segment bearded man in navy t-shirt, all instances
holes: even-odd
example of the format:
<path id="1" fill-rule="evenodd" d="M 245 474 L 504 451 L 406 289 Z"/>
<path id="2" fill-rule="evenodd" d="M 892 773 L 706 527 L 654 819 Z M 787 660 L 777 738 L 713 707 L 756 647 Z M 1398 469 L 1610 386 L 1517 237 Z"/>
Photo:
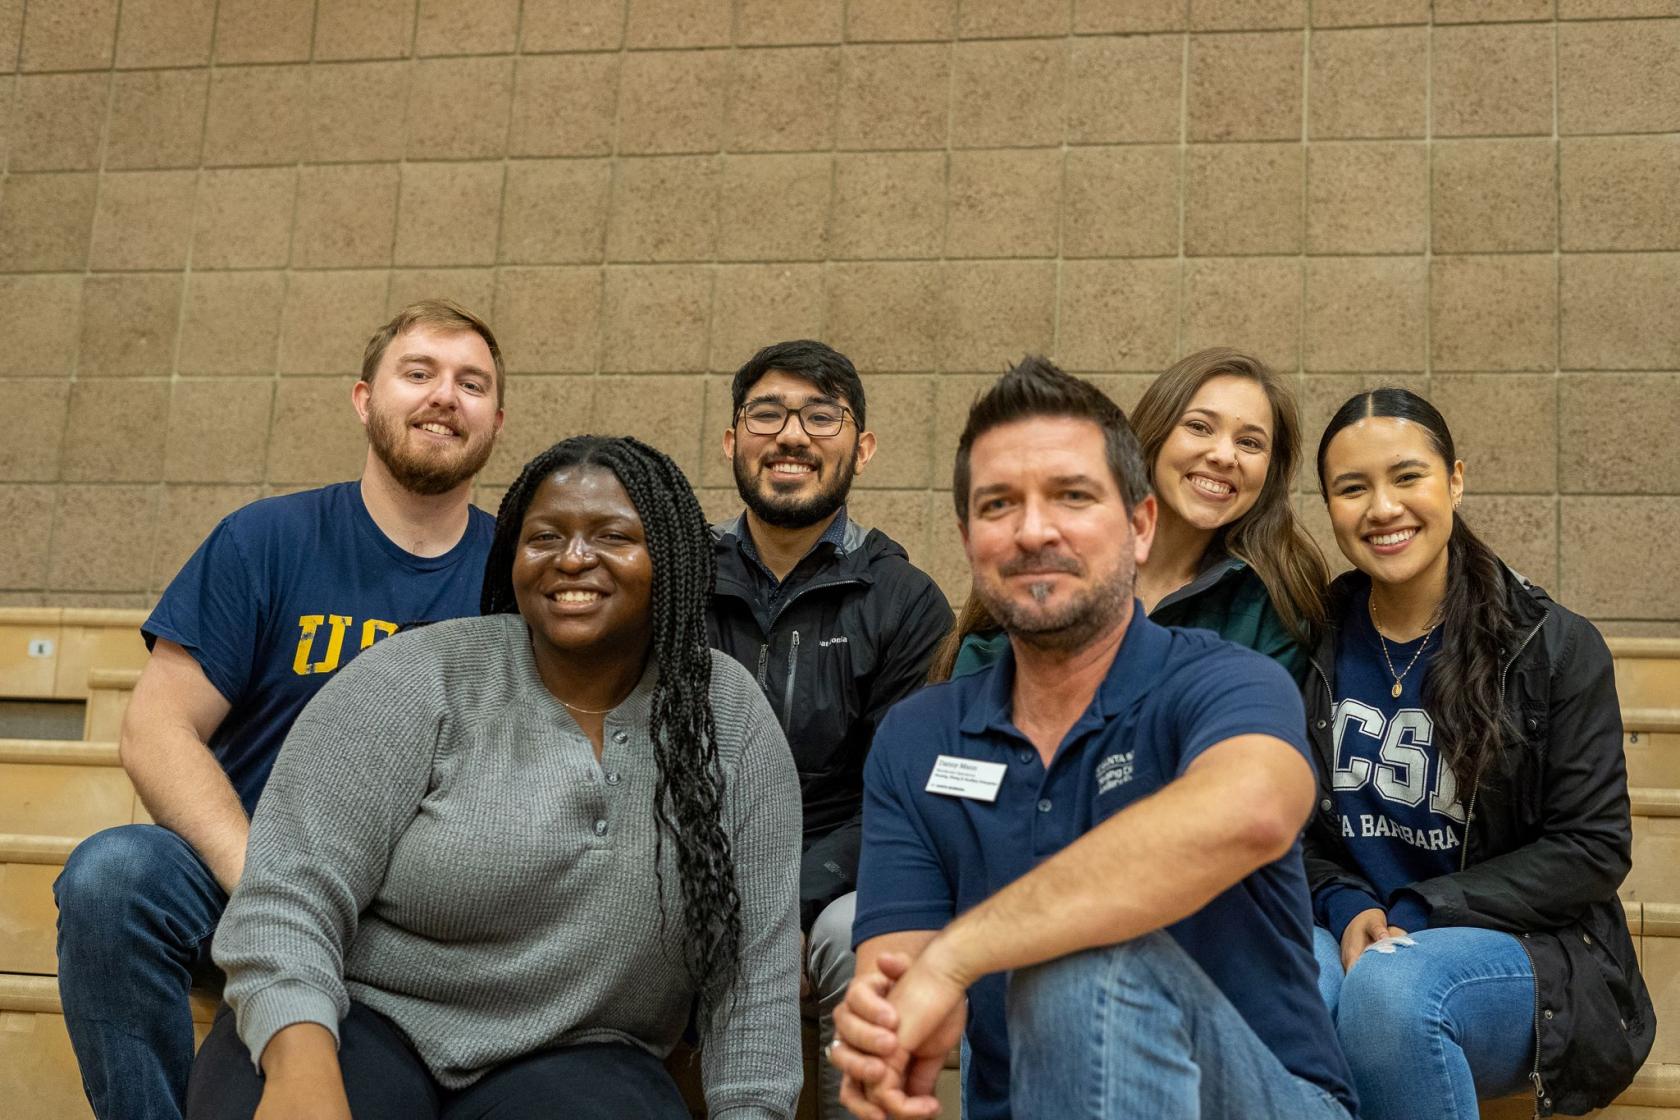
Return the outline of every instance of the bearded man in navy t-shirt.
<path id="1" fill-rule="evenodd" d="M 1272 660 L 1203 631 L 1165 628 L 1150 621 L 1132 595 L 1136 565 L 1148 557 L 1157 512 L 1137 442 L 1118 407 L 1097 389 L 1038 358 L 1026 358 L 974 404 L 959 445 L 953 492 L 976 595 L 1010 637 L 1010 652 L 993 668 L 918 692 L 887 713 L 867 759 L 856 920 L 857 973 L 837 1018 L 832 1060 L 846 1073 L 841 1100 L 859 1117 L 924 1117 L 938 1109 L 931 1090 L 948 1051 L 966 1032 L 965 1116 L 972 1120 L 1246 1117 L 1346 1120 L 1357 1111 L 1349 1075 L 1316 985 L 1310 906 L 1298 841 L 1315 795 L 1301 702 L 1291 677 Z"/>
<path id="2" fill-rule="evenodd" d="M 195 1040 L 187 994 L 195 977 L 214 974 L 209 947 L 220 915 L 242 872 L 249 819 L 284 737 L 304 705 L 340 667 L 402 625 L 475 614 L 495 520 L 470 504 L 471 487 L 501 428 L 504 373 L 499 347 L 485 322 L 448 301 L 425 301 L 407 307 L 371 337 L 351 399 L 370 444 L 360 480 L 258 501 L 227 516 L 183 566 L 142 628 L 151 656 L 136 685 L 118 740 L 123 765 L 156 825 L 128 825 L 99 833 L 77 846 L 57 883 L 59 981 L 63 1011 L 90 1102 L 99 1120 L 174 1120 L 182 1115 Z"/>

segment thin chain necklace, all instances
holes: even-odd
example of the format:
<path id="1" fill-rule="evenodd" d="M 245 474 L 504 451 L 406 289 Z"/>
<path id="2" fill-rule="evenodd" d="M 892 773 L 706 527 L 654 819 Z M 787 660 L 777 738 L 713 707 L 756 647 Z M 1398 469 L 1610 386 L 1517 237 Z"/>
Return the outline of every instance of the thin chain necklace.
<path id="1" fill-rule="evenodd" d="M 571 711 L 576 713 L 598 715 L 608 713 L 619 705 L 615 704 L 605 709 L 589 709 L 573 705 L 561 699 L 562 705 L 566 707 Z"/>
<path id="2" fill-rule="evenodd" d="M 1433 620 L 1424 634 L 1423 638 L 1404 670 L 1396 673 L 1386 645 L 1385 637 L 1376 613 L 1373 596 L 1368 596 L 1368 609 L 1373 624 L 1379 637 L 1379 644 L 1390 675 L 1395 679 L 1390 693 L 1393 698 L 1400 698 L 1402 691 L 1402 681 L 1416 664 L 1438 622 Z"/>

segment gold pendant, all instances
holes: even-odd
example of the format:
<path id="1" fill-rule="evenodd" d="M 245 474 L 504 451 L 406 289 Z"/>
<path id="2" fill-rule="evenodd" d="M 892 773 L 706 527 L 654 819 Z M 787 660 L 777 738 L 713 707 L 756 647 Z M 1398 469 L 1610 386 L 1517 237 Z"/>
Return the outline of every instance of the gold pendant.
<path id="1" fill-rule="evenodd" d="M 1391 690 L 1391 696 L 1395 698 L 1400 698 L 1402 691 L 1402 684 L 1397 680 L 1394 684 Z"/>

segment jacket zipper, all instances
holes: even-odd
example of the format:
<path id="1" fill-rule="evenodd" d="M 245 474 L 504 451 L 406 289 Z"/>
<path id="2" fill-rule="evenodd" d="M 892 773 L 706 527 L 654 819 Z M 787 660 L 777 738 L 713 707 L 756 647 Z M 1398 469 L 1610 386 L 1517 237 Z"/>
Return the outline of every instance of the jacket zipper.
<path id="1" fill-rule="evenodd" d="M 1524 938 L 1518 937 L 1518 943 L 1528 957 L 1533 988 L 1533 1010 L 1534 1059 L 1529 1077 L 1534 1089 L 1534 1118 L 1539 1119 L 1542 1100 L 1545 1096 L 1543 1080 L 1540 1070 L 1541 1015 L 1539 981 L 1533 958 Z M 1499 708 L 1503 710 L 1510 668 L 1538 633 L 1549 615 L 1548 611 L 1543 613 L 1539 622 L 1530 630 L 1505 663 L 1501 674 L 1499 692 Z M 1460 872 L 1467 867 L 1470 830 L 1482 775 L 1479 769 L 1467 805 L 1464 841 L 1461 849 Z"/>
<path id="2" fill-rule="evenodd" d="M 792 630 L 784 697 L 784 726 L 791 717 L 792 702 L 797 670 L 797 659 L 800 640 L 800 634 L 798 630 Z"/>
<path id="3" fill-rule="evenodd" d="M 757 673 L 757 682 L 761 690 L 767 689 L 767 675 L 769 648 L 768 641 L 761 644 L 758 660 Z"/>

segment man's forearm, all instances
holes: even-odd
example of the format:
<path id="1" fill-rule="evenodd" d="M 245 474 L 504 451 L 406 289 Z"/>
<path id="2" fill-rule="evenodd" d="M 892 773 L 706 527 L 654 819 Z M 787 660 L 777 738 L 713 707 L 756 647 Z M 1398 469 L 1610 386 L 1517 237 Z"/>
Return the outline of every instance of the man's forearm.
<path id="1" fill-rule="evenodd" d="M 231 893 L 242 872 L 249 820 L 236 793 L 214 756 L 189 728 L 151 729 L 132 733 L 125 726 L 121 751 L 122 763 L 152 819 L 185 839 L 203 859 L 224 889 Z"/>
<path id="2" fill-rule="evenodd" d="M 1213 766 L 1193 766 L 1183 777 L 1113 816 L 1031 872 L 953 921 L 926 949 L 923 962 L 967 986 L 984 975 L 1028 966 L 1089 948 L 1120 943 L 1188 917 L 1247 874 L 1287 853 L 1311 800 L 1311 771 L 1302 763 L 1299 774 L 1289 774 L 1290 763 L 1236 740 L 1215 749 L 1229 752 Z"/>

